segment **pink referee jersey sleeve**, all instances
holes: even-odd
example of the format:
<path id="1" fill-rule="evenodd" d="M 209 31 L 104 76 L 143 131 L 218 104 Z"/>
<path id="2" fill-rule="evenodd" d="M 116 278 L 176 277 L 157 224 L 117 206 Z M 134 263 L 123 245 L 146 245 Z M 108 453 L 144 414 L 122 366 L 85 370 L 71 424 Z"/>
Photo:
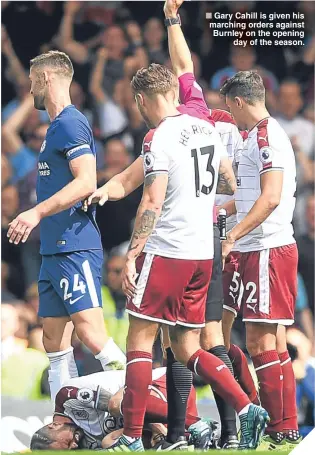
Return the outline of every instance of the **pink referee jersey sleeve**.
<path id="1" fill-rule="evenodd" d="M 210 112 L 205 100 L 202 89 L 196 81 L 195 77 L 193 73 L 186 73 L 179 77 L 180 100 L 182 104 L 177 108 L 181 112 L 198 118 L 202 118 L 214 124 L 212 120 Z"/>

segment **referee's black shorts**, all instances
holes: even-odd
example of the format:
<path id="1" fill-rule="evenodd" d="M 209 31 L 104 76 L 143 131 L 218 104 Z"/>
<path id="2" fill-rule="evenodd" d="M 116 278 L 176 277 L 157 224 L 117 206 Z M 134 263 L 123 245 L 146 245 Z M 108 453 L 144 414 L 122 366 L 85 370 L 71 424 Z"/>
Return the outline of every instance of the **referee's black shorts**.
<path id="1" fill-rule="evenodd" d="M 220 235 L 218 226 L 214 223 L 214 256 L 212 274 L 207 296 L 206 305 L 206 322 L 213 321 L 222 321 L 223 305 L 224 298 L 223 295 L 222 270 L 222 263 Z"/>

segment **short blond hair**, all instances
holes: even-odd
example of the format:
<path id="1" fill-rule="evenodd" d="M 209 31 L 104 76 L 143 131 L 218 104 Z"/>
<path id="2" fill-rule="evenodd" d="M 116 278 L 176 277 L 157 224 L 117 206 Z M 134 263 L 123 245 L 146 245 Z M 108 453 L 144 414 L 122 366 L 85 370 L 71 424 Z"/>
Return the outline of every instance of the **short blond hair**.
<path id="1" fill-rule="evenodd" d="M 62 76 L 72 79 L 74 72 L 72 63 L 68 55 L 63 52 L 55 50 L 50 51 L 39 55 L 34 58 L 30 61 L 30 67 L 35 69 L 43 67 L 47 67 L 51 69 Z"/>
<path id="2" fill-rule="evenodd" d="M 142 92 L 148 96 L 157 94 L 161 94 L 163 95 L 172 90 L 178 89 L 178 81 L 174 73 L 165 66 L 163 65 L 153 63 L 147 68 L 143 68 L 139 69 L 133 78 L 131 82 L 131 87 L 134 94 Z"/>

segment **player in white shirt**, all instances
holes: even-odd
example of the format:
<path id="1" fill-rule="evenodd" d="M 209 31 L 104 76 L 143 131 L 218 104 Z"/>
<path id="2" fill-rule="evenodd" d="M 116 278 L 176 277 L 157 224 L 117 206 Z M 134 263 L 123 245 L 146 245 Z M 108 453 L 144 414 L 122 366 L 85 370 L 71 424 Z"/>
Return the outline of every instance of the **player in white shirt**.
<path id="1" fill-rule="evenodd" d="M 225 345 L 222 330 L 223 303 L 230 298 L 228 289 L 231 284 L 234 270 L 238 266 L 237 259 L 237 251 L 230 255 L 224 271 L 222 271 L 222 267 L 220 233 L 217 222 L 217 217 L 215 212 L 213 229 L 214 241 L 214 255 L 211 279 L 207 294 L 205 319 L 206 323 L 201 332 L 201 347 L 224 362 L 234 376 L 233 367 Z M 194 72 L 191 58 L 191 54 L 180 25 L 173 23 L 177 16 L 181 1 L 166 0 L 164 7 L 165 18 L 173 17 L 173 22 L 167 27 L 169 50 L 173 71 L 179 79 L 180 87 L 180 100 L 185 103 L 192 95 L 196 96 L 197 89 L 193 94 L 184 83 L 182 74 Z M 189 388 L 189 376 L 187 368 L 178 362 L 172 363 L 172 349 L 167 350 L 167 369 L 169 381 L 168 393 L 169 409 L 169 420 L 167 440 L 171 442 L 177 436 L 184 435 L 183 418 L 185 411 L 183 393 L 178 397 L 178 393 L 173 384 L 179 381 L 183 384 L 185 376 Z M 210 109 L 211 120 L 215 122 L 215 128 L 219 132 L 221 140 L 227 151 L 229 160 L 236 166 L 243 146 L 243 139 L 229 112 L 216 109 Z M 237 433 L 235 409 L 214 390 L 214 396 L 220 416 L 221 426 L 220 446 L 225 449 L 237 449 L 239 444 Z M 233 194 L 234 190 L 225 180 L 219 177 L 216 193 Z M 216 204 L 225 202 L 229 197 L 216 196 Z M 200 106 L 208 109 L 204 100 L 200 97 Z"/>
<path id="2" fill-rule="evenodd" d="M 257 396 L 255 385 L 248 369 L 247 360 L 246 365 L 242 364 L 242 373 L 235 369 L 235 353 L 245 356 L 238 346 L 230 343 L 230 333 L 235 314 L 230 312 L 230 301 L 238 297 L 236 293 L 230 291 L 234 289 L 234 276 L 239 267 L 239 258 L 240 254 L 236 245 L 225 260 L 224 269 L 222 265 L 220 231 L 217 224 L 214 224 L 214 260 L 211 279 L 206 302 L 206 324 L 201 333 L 201 347 L 222 359 L 236 378 L 238 382 L 253 403 L 259 405 L 259 400 L 252 399 Z M 238 164 L 243 148 L 243 139 L 230 113 L 226 111 L 212 108 L 210 112 L 216 128 L 226 149 L 236 175 Z M 221 428 L 220 447 L 224 449 L 238 449 L 239 441 L 237 434 L 236 418 L 234 409 L 214 391 L 214 396 L 220 416 Z M 224 190 L 221 194 L 217 194 L 215 201 L 218 213 L 221 206 L 233 200 L 234 196 L 225 194 Z M 236 214 L 226 218 L 226 231 L 230 230 L 236 223 Z"/>
<path id="3" fill-rule="evenodd" d="M 247 358 L 239 346 L 231 343 L 231 332 L 234 321 L 240 309 L 243 292 L 243 283 L 239 280 L 239 276 L 240 259 L 241 255 L 238 242 L 236 242 L 230 253 L 225 259 L 224 268 L 222 274 L 223 294 L 224 298 L 223 311 L 221 314 L 224 343 L 233 366 L 234 374 L 242 388 L 247 394 L 250 400 L 255 404 L 260 405 L 258 393 L 249 368 Z M 240 133 L 233 118 L 229 112 L 222 110 L 216 109 L 211 111 L 211 114 L 221 138 L 222 142 L 226 146 L 228 155 L 232 163 L 236 176 L 238 173 L 238 167 L 242 152 L 247 139 L 247 132 Z M 228 208 L 234 206 L 234 196 L 229 196 L 225 194 L 217 194 L 216 199 L 217 208 L 223 207 Z M 226 222 L 226 232 L 230 231 L 237 223 L 237 218 L 235 213 L 231 214 L 229 212 Z M 226 438 L 226 448 L 235 448 L 235 440 L 232 436 Z M 232 429 L 231 418 L 226 426 Z M 213 280 L 213 274 L 211 280 L 211 284 Z M 211 330 L 213 333 L 213 326 Z"/>
<path id="4" fill-rule="evenodd" d="M 252 358 L 260 385 L 260 397 L 262 404 L 269 412 L 271 419 L 265 439 L 265 443 L 284 445 L 288 441 L 293 444 L 299 441 L 295 395 L 295 381 L 290 357 L 287 350 L 285 326 L 294 323 L 294 310 L 297 288 L 297 268 L 298 256 L 296 244 L 293 235 L 292 220 L 295 203 L 296 178 L 294 153 L 289 138 L 275 119 L 271 118 L 265 106 L 265 90 L 261 77 L 255 72 L 238 72 L 220 88 L 231 113 L 239 127 L 249 132 L 238 167 L 238 187 L 235 196 L 238 223 L 227 233 L 227 239 L 223 244 L 223 258 L 227 257 L 237 240 L 241 254 L 238 280 L 235 284 L 235 290 L 243 284 L 243 319 L 246 324 L 247 348 Z"/>
<path id="5" fill-rule="evenodd" d="M 120 412 L 120 408 L 125 382 L 126 370 L 111 370 L 75 378 L 68 379 L 56 395 L 53 422 L 41 428 L 33 435 L 30 446 L 32 450 L 73 450 L 78 449 L 95 450 L 106 446 L 108 442 L 117 439 L 117 434 L 122 434 L 123 424 L 123 419 Z M 150 389 L 149 404 L 146 415 L 147 429 L 150 423 L 160 423 L 159 427 L 151 425 L 152 438 L 156 432 L 163 432 L 167 414 L 166 383 L 166 368 L 157 368 L 152 371 L 152 385 Z M 186 427 L 188 433 L 198 420 L 196 405 L 196 394 L 193 386 L 189 394 Z"/>
<path id="6" fill-rule="evenodd" d="M 214 252 L 212 272 L 206 299 L 205 316 L 205 324 L 201 332 L 201 347 L 224 362 L 234 376 L 232 364 L 225 346 L 222 331 L 222 317 L 224 296 L 222 282 L 222 267 L 220 233 L 217 222 L 216 209 L 213 219 L 213 230 Z M 179 381 L 184 382 L 184 376 L 189 390 L 189 370 L 178 362 L 172 362 L 173 355 L 172 350 L 166 349 L 169 384 L 168 391 L 168 401 L 173 404 L 169 408 L 169 420 L 167 440 L 171 442 L 176 438 L 184 435 L 183 417 L 185 414 L 184 389 L 179 394 L 174 385 Z M 197 90 L 193 92 L 183 83 L 184 73 L 193 73 L 193 65 L 189 48 L 179 24 L 173 24 L 167 27 L 169 50 L 173 71 L 179 79 L 180 87 L 180 99 L 184 103 L 192 96 L 196 96 Z M 234 151 L 242 147 L 242 138 L 230 115 L 226 112 L 212 109 L 208 112 L 208 108 L 202 96 L 199 96 L 199 103 L 215 123 L 215 128 L 219 132 L 221 140 L 229 153 L 229 159 L 234 162 Z M 219 413 L 221 424 L 220 447 L 234 449 L 238 448 L 239 442 L 237 435 L 236 418 L 235 410 L 224 398 L 214 391 L 214 396 Z M 178 13 L 176 7 L 180 6 L 180 1 L 166 0 L 164 8 L 165 18 L 176 18 Z M 217 187 L 216 193 L 234 194 L 234 189 L 220 175 Z"/>
<path id="7" fill-rule="evenodd" d="M 242 144 L 242 138 L 229 113 L 225 111 L 213 110 L 209 111 L 200 88 L 193 77 L 193 68 L 190 52 L 180 27 L 175 24 L 168 28 L 169 48 L 173 69 L 179 80 L 180 90 L 180 98 L 183 104 L 177 107 L 180 112 L 195 116 L 204 116 L 208 122 L 214 120 L 223 142 L 229 153 L 229 159 L 233 162 L 237 161 Z M 214 225 L 214 260 L 211 280 L 206 303 L 206 325 L 202 331 L 202 347 L 223 361 L 233 374 L 233 368 L 223 341 L 221 321 L 223 305 L 222 272 L 221 251 L 220 240 L 217 225 Z M 185 431 L 183 423 L 186 410 L 185 387 L 189 390 L 192 378 L 188 369 L 175 360 L 171 349 L 167 347 L 168 394 L 169 412 L 167 442 L 175 444 Z M 124 197 L 143 182 L 142 160 L 138 158 L 131 166 L 93 194 L 89 201 L 99 202 L 101 206 L 107 199 L 114 200 Z M 239 444 L 236 427 L 235 412 L 219 395 L 215 394 L 221 420 L 222 428 L 220 444 L 225 448 L 236 448 Z M 226 267 L 224 274 L 225 288 L 229 288 L 237 262 L 235 258 Z M 220 176 L 217 192 L 232 194 L 231 189 L 227 183 L 229 175 Z M 179 391 L 175 386 L 179 377 L 182 384 L 186 384 Z M 206 438 L 204 429 L 200 429 L 200 434 L 205 443 Z M 149 136 L 143 143 L 150 142 Z M 162 449 L 166 449 L 164 443 Z"/>
<path id="8" fill-rule="evenodd" d="M 213 254 L 213 240 L 210 236 L 213 229 L 212 214 L 220 160 L 220 155 L 226 153 L 218 133 L 208 120 L 178 113 L 177 106 L 178 82 L 173 73 L 161 65 L 152 64 L 146 69 L 139 70 L 134 77 L 131 84 L 139 110 L 149 126 L 157 129 L 148 133 L 144 141 L 143 159 L 145 176 L 143 196 L 137 214 L 123 275 L 123 288 L 128 297 L 127 307 L 130 317 L 130 323 L 127 341 L 127 364 L 126 385 L 122 409 L 124 418 L 124 433 L 110 449 L 115 450 L 143 451 L 141 437 L 148 394 L 148 387 L 151 382 L 152 346 L 161 324 L 169 325 L 172 349 L 177 359 L 210 383 L 223 398 L 227 399 L 240 415 L 242 435 L 241 446 L 245 448 L 256 447 L 268 419 L 266 411 L 252 404 L 235 380 L 225 364 L 216 357 L 200 348 L 199 331 L 194 329 L 204 326 L 205 317 L 205 303 L 211 271 Z"/>
<path id="9" fill-rule="evenodd" d="M 167 356 L 167 367 L 168 385 L 167 394 L 171 416 L 168 421 L 168 427 L 167 440 L 160 443 L 165 448 L 168 444 L 177 446 L 179 438 L 184 437 L 185 431 L 185 418 L 187 398 L 192 382 L 192 372 L 175 359 L 164 330 L 163 341 Z M 213 121 L 200 87 L 197 83 L 193 74 L 193 67 L 190 53 L 181 30 L 177 30 L 181 33 L 182 41 L 184 45 L 184 61 L 181 56 L 183 52 L 179 52 L 180 40 L 177 35 L 174 40 L 169 38 L 170 50 L 174 71 L 178 77 L 180 97 L 183 103 L 177 106 L 178 112 L 202 119 L 212 125 Z M 222 269 L 220 240 L 217 226 L 215 224 L 214 229 L 215 240 L 214 247 L 214 266 L 212 270 L 211 291 L 207 293 L 206 316 L 206 327 L 202 330 L 211 335 L 211 353 L 218 356 L 233 372 L 231 363 L 226 352 L 222 356 L 223 340 L 221 326 L 210 326 L 208 321 L 212 320 L 214 324 L 221 320 L 223 300 L 222 291 Z M 107 200 L 117 200 L 126 196 L 144 182 L 144 168 L 143 164 L 144 150 L 153 132 L 150 132 L 143 142 L 143 149 L 139 158 L 124 171 L 114 177 L 91 196 L 88 203 L 97 202 L 101 205 Z M 216 189 L 217 193 L 221 191 L 232 193 L 236 185 L 232 167 L 227 154 L 221 157 L 219 176 L 219 182 Z M 199 431 L 200 438 L 196 436 L 193 444 L 197 447 L 205 447 L 212 433 L 206 434 L 205 429 L 200 426 Z M 231 423 L 235 415 L 233 407 L 225 417 L 221 411 L 223 428 L 227 428 L 223 421 Z M 221 350 L 217 355 L 216 346 L 212 343 L 218 343 L 217 332 L 220 332 L 220 340 Z M 176 377 L 180 378 L 181 383 L 186 386 L 177 391 L 175 385 L 177 381 Z M 229 430 L 228 435 L 236 434 L 236 423 L 234 432 Z M 218 118 L 223 115 L 214 113 Z M 221 408 L 226 407 L 224 400 Z M 216 393 L 216 400 L 220 398 Z M 207 309 L 211 306 L 211 312 Z M 178 59 L 178 70 L 176 63 Z"/>

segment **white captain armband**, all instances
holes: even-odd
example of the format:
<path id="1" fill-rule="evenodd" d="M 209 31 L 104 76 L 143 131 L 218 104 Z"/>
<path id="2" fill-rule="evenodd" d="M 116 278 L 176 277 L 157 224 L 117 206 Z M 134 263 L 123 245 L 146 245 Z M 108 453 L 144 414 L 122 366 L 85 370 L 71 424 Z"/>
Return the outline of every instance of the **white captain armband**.
<path id="1" fill-rule="evenodd" d="M 86 150 L 90 152 L 91 152 L 91 149 L 89 144 L 83 144 L 78 146 L 77 146 L 67 151 L 66 154 L 67 158 L 71 157 L 73 154 L 81 150 Z"/>

